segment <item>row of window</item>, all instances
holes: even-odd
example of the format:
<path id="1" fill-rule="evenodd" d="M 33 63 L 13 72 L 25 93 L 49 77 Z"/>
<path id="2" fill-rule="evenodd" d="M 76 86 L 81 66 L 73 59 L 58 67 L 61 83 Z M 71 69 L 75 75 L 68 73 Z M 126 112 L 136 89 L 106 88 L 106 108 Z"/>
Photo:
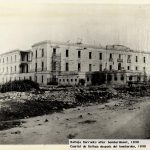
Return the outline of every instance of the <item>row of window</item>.
<path id="1" fill-rule="evenodd" d="M 127 58 L 127 63 L 131 63 L 131 55 L 128 55 Z M 110 53 L 109 57 L 109 61 L 112 61 L 113 59 L 113 57 L 111 53 Z M 123 60 L 121 56 L 123 55 L 119 54 L 119 56 L 118 60 L 123 62 Z M 135 62 L 138 62 L 138 56 L 135 57 Z M 146 63 L 146 57 L 143 57 L 143 62 Z"/>
<path id="2" fill-rule="evenodd" d="M 9 58 L 10 58 L 10 62 L 13 62 L 13 56 L 9 57 L 6 57 L 6 59 L 4 58 L 0 59 L 0 63 L 8 63 L 9 62 Z M 17 57 L 18 56 L 14 55 L 14 61 L 16 61 Z"/>
<path id="3" fill-rule="evenodd" d="M 59 82 L 77 82 L 77 79 L 59 79 Z"/>
<path id="4" fill-rule="evenodd" d="M 66 69 L 65 67 L 66 71 L 69 71 L 69 63 L 66 63 Z M 81 69 L 81 65 L 82 64 L 78 63 L 78 70 L 80 73 Z M 99 71 L 102 71 L 103 69 L 103 67 L 101 63 L 99 66 Z M 118 66 L 118 70 L 121 70 L 122 68 L 121 63 L 119 63 Z M 89 64 L 89 71 L 92 71 L 92 64 Z M 109 69 L 111 72 L 112 69 L 112 65 L 109 65 Z M 127 70 L 130 70 L 130 66 L 127 66 Z M 138 67 L 136 65 L 135 70 L 138 71 Z M 143 67 L 143 71 L 145 71 L 145 69 L 147 68 Z"/>
<path id="5" fill-rule="evenodd" d="M 99 60 L 102 60 L 103 56 L 103 54 L 101 53 L 99 53 Z M 113 55 L 114 54 L 110 53 L 109 58 L 109 60 L 113 59 Z M 128 63 L 131 58 L 131 55 L 128 55 L 127 57 L 127 61 Z M 66 57 L 69 57 L 69 51 L 67 48 L 66 53 Z M 78 54 L 78 58 L 81 58 L 81 52 L 79 49 Z M 92 59 L 92 52 L 89 52 L 89 59 Z M 53 48 L 53 53 L 55 56 L 56 52 L 56 48 Z M 146 57 L 143 57 L 143 62 L 146 63 Z M 119 59 L 123 58 L 122 57 L 122 54 L 119 54 Z M 135 61 L 138 62 L 138 56 L 136 56 Z"/>
<path id="6" fill-rule="evenodd" d="M 119 62 L 118 66 L 118 70 L 121 70 L 121 64 Z M 112 69 L 112 65 L 110 65 L 109 68 L 110 72 Z M 135 65 L 135 70 L 138 71 L 138 67 L 136 66 Z M 127 70 L 130 70 L 130 66 L 127 66 Z M 145 69 L 147 68 L 143 67 L 143 71 L 147 70 Z M 102 69 L 99 70 L 102 71 Z M 100 66 L 100 68 L 101 68 L 101 67 Z"/>
<path id="7" fill-rule="evenodd" d="M 18 76 L 18 80 L 17 77 L 13 77 L 7 78 L 6 76 L 6 83 L 7 81 L 20 80 L 26 80 L 27 79 L 32 80 L 32 77 L 30 75 L 29 78 L 27 78 L 24 76 L 23 78 L 19 77 Z M 4 78 L 2 78 L 2 79 L 4 83 Z"/>
<path id="8" fill-rule="evenodd" d="M 44 48 L 42 48 L 41 51 L 41 57 L 44 57 Z M 39 57 L 38 56 L 38 50 L 36 50 L 35 53 L 35 58 Z"/>
<path id="9" fill-rule="evenodd" d="M 41 65 L 41 71 L 44 71 L 44 62 L 42 60 Z M 35 63 L 35 72 L 37 72 L 37 63 Z"/>
<path id="10" fill-rule="evenodd" d="M 16 72 L 16 66 L 12 67 L 10 67 L 10 71 L 12 73 L 13 72 L 13 68 L 14 68 L 14 72 Z M 2 70 L 0 70 L 1 72 L 5 72 L 5 69 L 4 66 Z M 6 67 L 6 71 L 8 74 L 9 70 L 8 72 L 9 68 L 9 67 Z"/>

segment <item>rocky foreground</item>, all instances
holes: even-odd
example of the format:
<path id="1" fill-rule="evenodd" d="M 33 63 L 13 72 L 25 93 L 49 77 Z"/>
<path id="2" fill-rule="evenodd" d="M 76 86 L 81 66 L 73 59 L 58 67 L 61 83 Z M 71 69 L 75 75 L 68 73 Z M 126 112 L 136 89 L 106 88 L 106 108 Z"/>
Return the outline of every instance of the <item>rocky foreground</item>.
<path id="1" fill-rule="evenodd" d="M 0 117 L 1 120 L 0 125 L 0 143 L 3 144 L 68 144 L 68 139 L 75 138 L 103 138 L 150 138 L 150 120 L 149 122 L 150 104 L 149 89 L 145 92 L 140 93 L 140 90 L 124 90 L 124 87 L 121 91 L 110 88 L 102 88 L 104 89 L 95 88 L 93 91 L 93 88 L 86 89 L 84 88 L 75 88 L 77 89 L 69 88 L 63 89 L 56 89 L 44 90 L 38 93 L 34 91 L 28 92 L 9 92 L 1 94 L 0 97 L 1 110 L 0 113 L 5 112 Z M 20 117 L 21 112 L 27 112 Z M 31 113 L 34 116 L 30 116 Z"/>
<path id="2" fill-rule="evenodd" d="M 127 138 L 142 139 L 150 137 L 150 123 L 149 119 L 150 111 L 150 104 L 149 97 L 145 97 L 144 99 L 139 98 L 134 102 L 130 103 L 126 100 L 111 100 L 106 104 L 99 105 L 91 104 L 90 106 L 71 108 L 72 109 L 67 109 L 62 112 L 30 118 L 21 120 L 21 124 L 13 128 L 6 130 L 0 131 L 0 143 L 3 144 L 68 144 L 68 139 L 75 138 L 81 138 L 88 139 L 92 138 L 96 139 L 115 138 Z"/>

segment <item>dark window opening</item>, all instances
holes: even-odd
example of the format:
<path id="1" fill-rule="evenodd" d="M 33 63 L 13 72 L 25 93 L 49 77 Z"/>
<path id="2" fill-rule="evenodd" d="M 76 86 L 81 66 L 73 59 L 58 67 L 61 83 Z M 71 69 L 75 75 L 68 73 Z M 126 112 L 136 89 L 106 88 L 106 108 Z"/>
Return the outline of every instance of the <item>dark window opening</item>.
<path id="1" fill-rule="evenodd" d="M 81 51 L 78 51 L 78 58 L 81 58 Z"/>
<path id="2" fill-rule="evenodd" d="M 70 64 L 66 63 L 66 71 L 69 71 L 69 65 Z"/>
<path id="3" fill-rule="evenodd" d="M 37 63 L 35 63 L 35 72 L 37 72 Z"/>
<path id="4" fill-rule="evenodd" d="M 42 57 L 44 57 L 44 48 L 42 48 Z"/>
<path id="5" fill-rule="evenodd" d="M 102 53 L 99 53 L 99 59 L 102 60 Z"/>
<path id="6" fill-rule="evenodd" d="M 138 57 L 136 55 L 136 62 L 138 62 Z"/>
<path id="7" fill-rule="evenodd" d="M 117 75 L 114 75 L 114 80 L 117 81 Z"/>
<path id="8" fill-rule="evenodd" d="M 110 72 L 112 69 L 112 65 L 109 66 Z"/>
<path id="9" fill-rule="evenodd" d="M 121 70 L 121 63 L 119 63 L 118 66 L 118 70 Z"/>
<path id="10" fill-rule="evenodd" d="M 92 52 L 89 52 L 89 59 L 92 59 Z"/>
<path id="11" fill-rule="evenodd" d="M 138 69 L 137 65 L 135 69 L 138 70 Z"/>
<path id="12" fill-rule="evenodd" d="M 146 61 L 146 58 L 144 56 L 143 60 L 145 64 Z"/>
<path id="13" fill-rule="evenodd" d="M 121 75 L 121 79 L 123 82 L 124 78 L 124 75 Z"/>
<path id="14" fill-rule="evenodd" d="M 56 62 L 53 62 L 53 66 L 52 67 L 55 72 L 56 69 Z"/>
<path id="15" fill-rule="evenodd" d="M 42 84 L 44 79 L 43 75 L 42 74 Z"/>
<path id="16" fill-rule="evenodd" d="M 36 51 L 35 58 L 37 58 L 37 49 Z"/>
<path id="17" fill-rule="evenodd" d="M 80 73 L 81 69 L 81 65 L 82 64 L 78 63 L 78 70 Z"/>
<path id="18" fill-rule="evenodd" d="M 89 82 L 89 77 L 87 77 L 87 82 Z"/>
<path id="19" fill-rule="evenodd" d="M 110 59 L 112 59 L 112 54 L 110 52 Z"/>
<path id="20" fill-rule="evenodd" d="M 42 71 L 44 71 L 44 62 L 42 62 Z"/>
<path id="21" fill-rule="evenodd" d="M 89 71 L 92 71 L 92 66 L 93 65 L 89 64 Z"/>
<path id="22" fill-rule="evenodd" d="M 119 54 L 119 59 L 121 59 L 121 54 Z"/>
<path id="23" fill-rule="evenodd" d="M 56 55 L 56 48 L 53 48 L 53 55 Z"/>
<path id="24" fill-rule="evenodd" d="M 69 50 L 66 50 L 66 57 L 69 57 Z"/>
<path id="25" fill-rule="evenodd" d="M 29 57 L 27 53 L 27 62 L 29 59 Z"/>
<path id="26" fill-rule="evenodd" d="M 128 70 L 130 70 L 130 66 L 128 66 Z"/>
<path id="27" fill-rule="evenodd" d="M 99 69 L 99 71 L 102 71 L 102 64 L 100 64 Z"/>

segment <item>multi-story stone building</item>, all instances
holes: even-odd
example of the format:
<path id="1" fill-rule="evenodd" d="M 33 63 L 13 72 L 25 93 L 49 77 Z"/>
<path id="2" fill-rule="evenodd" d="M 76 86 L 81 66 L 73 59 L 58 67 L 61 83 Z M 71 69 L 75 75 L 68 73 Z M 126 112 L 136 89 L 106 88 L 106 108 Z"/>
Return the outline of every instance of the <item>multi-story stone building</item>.
<path id="1" fill-rule="evenodd" d="M 120 45 L 107 45 L 106 47 L 96 46 L 79 43 L 68 43 L 58 42 L 45 41 L 33 44 L 32 49 L 27 51 L 16 50 L 2 54 L 0 56 L 0 82 L 3 83 L 14 80 L 18 80 L 29 79 L 45 85 L 50 84 L 75 85 L 79 84 L 83 84 L 87 85 L 89 84 L 116 83 L 118 84 L 123 83 L 123 84 L 129 81 L 139 81 L 143 82 L 148 80 L 150 75 L 150 70 L 149 66 L 150 62 L 150 53 L 141 51 L 136 51 L 132 50 L 127 47 Z"/>
<path id="2" fill-rule="evenodd" d="M 18 80 L 22 80 L 26 78 L 30 74 L 29 72 L 31 67 L 30 62 L 31 64 L 31 54 L 32 54 L 30 50 L 26 51 L 17 50 L 13 50 L 13 51 L 5 53 L 0 55 L 0 83 L 5 83 L 9 81 Z"/>

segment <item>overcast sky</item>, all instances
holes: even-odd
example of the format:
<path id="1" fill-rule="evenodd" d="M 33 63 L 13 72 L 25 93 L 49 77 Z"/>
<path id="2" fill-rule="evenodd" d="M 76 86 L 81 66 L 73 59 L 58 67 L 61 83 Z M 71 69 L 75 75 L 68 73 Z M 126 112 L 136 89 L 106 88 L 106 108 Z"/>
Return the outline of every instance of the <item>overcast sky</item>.
<path id="1" fill-rule="evenodd" d="M 17 2 L 15 3 L 9 3 L 4 1 L 0 3 L 0 53 L 8 51 L 19 48 L 20 49 L 31 49 L 31 45 L 44 40 L 61 41 L 65 42 L 66 41 L 75 42 L 79 39 L 82 39 L 82 42 L 92 44 L 102 45 L 111 44 L 121 44 L 129 47 L 133 49 L 148 51 L 150 52 L 150 5 L 104 5 L 95 3 L 91 4 L 85 3 L 80 4 L 76 3 L 61 3 L 35 3 L 37 2 L 31 3 L 29 1 L 22 3 Z"/>

